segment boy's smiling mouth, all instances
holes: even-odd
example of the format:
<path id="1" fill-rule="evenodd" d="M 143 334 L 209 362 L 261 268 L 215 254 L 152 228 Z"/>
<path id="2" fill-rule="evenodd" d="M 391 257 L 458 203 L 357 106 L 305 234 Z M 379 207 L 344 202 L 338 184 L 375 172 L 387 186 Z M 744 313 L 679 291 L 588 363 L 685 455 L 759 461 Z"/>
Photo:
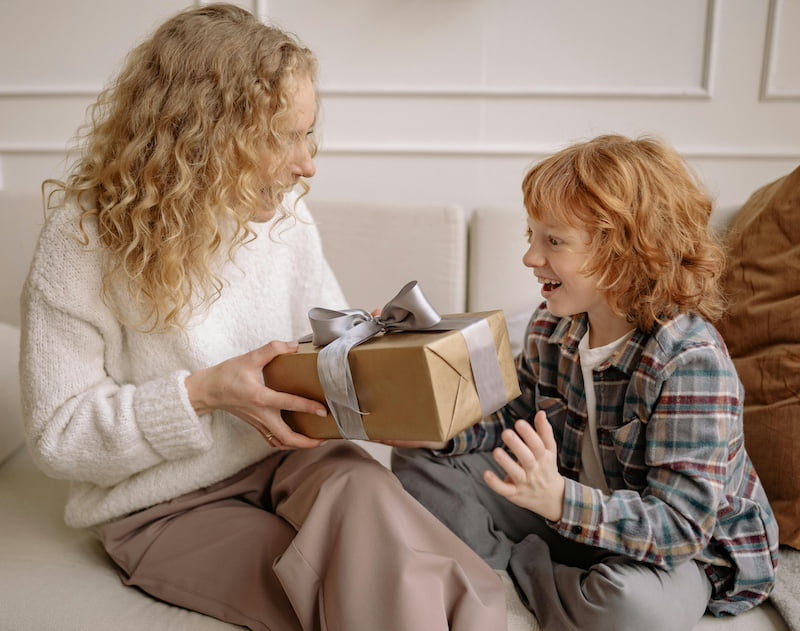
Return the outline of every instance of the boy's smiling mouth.
<path id="1" fill-rule="evenodd" d="M 542 277 L 537 277 L 538 282 L 543 285 L 543 292 L 549 292 L 553 291 L 561 286 L 561 282 L 556 280 Z"/>

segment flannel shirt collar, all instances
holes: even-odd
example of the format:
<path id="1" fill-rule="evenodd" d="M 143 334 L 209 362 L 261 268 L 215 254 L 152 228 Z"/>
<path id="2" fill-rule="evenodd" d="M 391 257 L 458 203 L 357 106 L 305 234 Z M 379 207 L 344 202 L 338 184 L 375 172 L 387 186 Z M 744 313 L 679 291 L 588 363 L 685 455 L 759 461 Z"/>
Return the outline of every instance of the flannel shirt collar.
<path id="1" fill-rule="evenodd" d="M 588 316 L 585 312 L 573 316 L 560 318 L 548 340 L 552 344 L 559 345 L 562 356 L 574 362 L 579 362 L 579 342 L 589 329 Z M 632 374 L 638 365 L 646 343 L 650 336 L 637 329 L 619 351 L 612 355 L 609 359 L 598 366 L 597 370 L 604 370 L 609 367 L 613 367 L 628 375 Z"/>

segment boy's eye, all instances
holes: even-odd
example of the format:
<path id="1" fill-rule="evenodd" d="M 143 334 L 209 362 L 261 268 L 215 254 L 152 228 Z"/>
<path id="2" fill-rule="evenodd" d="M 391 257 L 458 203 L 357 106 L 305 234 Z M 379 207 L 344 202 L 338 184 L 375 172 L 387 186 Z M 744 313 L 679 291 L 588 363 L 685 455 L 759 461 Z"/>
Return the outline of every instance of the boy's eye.
<path id="1" fill-rule="evenodd" d="M 558 239 L 554 237 L 548 237 L 548 241 L 551 246 L 556 247 L 562 242 Z"/>
<path id="2" fill-rule="evenodd" d="M 524 233 L 525 240 L 526 240 L 529 244 L 533 236 L 533 231 L 529 228 L 527 228 Z"/>

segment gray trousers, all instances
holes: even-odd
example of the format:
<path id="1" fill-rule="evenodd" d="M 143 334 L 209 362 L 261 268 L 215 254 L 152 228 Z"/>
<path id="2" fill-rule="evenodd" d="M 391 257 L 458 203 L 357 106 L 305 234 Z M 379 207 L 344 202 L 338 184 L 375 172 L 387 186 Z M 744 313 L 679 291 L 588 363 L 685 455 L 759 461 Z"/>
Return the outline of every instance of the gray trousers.
<path id="1" fill-rule="evenodd" d="M 481 474 L 491 468 L 502 478 L 506 475 L 487 452 L 451 457 L 437 457 L 427 450 L 395 449 L 392 454 L 392 468 L 407 490 L 494 568 L 508 570 L 525 603 L 535 615 L 545 631 L 625 631 L 685 631 L 694 627 L 703 614 L 711 595 L 711 584 L 701 566 L 692 560 L 670 570 L 662 569 L 598 548 L 568 540 L 549 527 L 542 518 L 513 504 L 495 493 L 483 482 Z"/>

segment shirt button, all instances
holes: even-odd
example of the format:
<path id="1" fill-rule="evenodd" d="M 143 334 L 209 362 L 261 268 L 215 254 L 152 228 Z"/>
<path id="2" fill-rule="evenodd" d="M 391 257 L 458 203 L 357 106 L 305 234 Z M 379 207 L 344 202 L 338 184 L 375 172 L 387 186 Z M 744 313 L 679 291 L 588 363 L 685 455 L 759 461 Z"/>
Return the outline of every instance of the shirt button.
<path id="1" fill-rule="evenodd" d="M 583 528 L 579 525 L 573 525 L 571 529 L 572 534 L 577 535 L 581 534 Z"/>

